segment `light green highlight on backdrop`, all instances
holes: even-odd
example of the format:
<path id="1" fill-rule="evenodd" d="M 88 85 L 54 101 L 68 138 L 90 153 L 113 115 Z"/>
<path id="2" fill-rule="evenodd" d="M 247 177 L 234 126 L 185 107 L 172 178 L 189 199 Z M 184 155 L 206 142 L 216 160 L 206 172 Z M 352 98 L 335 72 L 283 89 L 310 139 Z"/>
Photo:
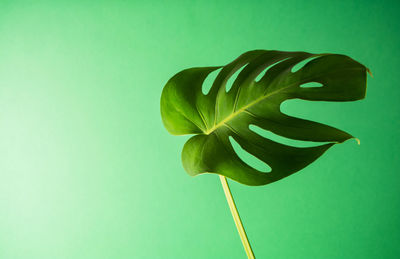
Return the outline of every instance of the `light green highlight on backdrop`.
<path id="1" fill-rule="evenodd" d="M 184 172 L 180 159 L 181 147 L 187 139 L 169 136 L 161 122 L 158 105 L 162 87 L 174 73 L 192 66 L 224 65 L 241 53 L 253 49 L 301 50 L 315 53 L 326 52 L 346 54 L 369 67 L 375 76 L 368 80 L 367 98 L 363 101 L 347 103 L 306 102 L 296 100 L 284 103 L 283 110 L 289 114 L 329 124 L 349 132 L 361 140 L 360 147 L 353 140 L 334 147 L 316 162 L 302 171 L 279 182 L 261 187 L 249 187 L 229 182 L 257 258 L 400 258 L 400 186 L 399 169 L 400 117 L 398 77 L 400 36 L 399 4 L 395 1 L 383 3 L 379 1 L 202 1 L 145 3 L 122 1 L 85 2 L 39 1 L 25 2 L 1 1 L 0 10 L 0 258 L 10 259 L 85 258 L 245 258 L 244 254 L 217 175 L 207 175 L 191 178 Z"/>

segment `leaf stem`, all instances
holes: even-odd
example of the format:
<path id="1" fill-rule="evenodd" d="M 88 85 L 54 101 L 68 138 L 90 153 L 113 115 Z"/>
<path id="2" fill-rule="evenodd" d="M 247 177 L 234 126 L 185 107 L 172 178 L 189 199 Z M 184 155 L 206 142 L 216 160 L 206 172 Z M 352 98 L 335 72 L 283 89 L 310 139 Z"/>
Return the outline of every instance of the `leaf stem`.
<path id="1" fill-rule="evenodd" d="M 254 259 L 255 258 L 250 244 L 247 237 L 245 230 L 243 226 L 237 209 L 232 195 L 227 181 L 225 177 L 221 175 L 219 175 L 224 192 L 229 206 L 235 223 L 241 239 L 243 245 L 248 258 L 250 259 Z"/>

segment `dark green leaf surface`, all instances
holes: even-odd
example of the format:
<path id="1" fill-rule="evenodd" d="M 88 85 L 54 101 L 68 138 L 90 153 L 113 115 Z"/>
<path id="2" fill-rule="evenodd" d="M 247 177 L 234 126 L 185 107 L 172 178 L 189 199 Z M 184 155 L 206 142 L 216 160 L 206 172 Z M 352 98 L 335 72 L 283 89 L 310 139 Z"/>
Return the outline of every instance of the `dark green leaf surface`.
<path id="1" fill-rule="evenodd" d="M 327 125 L 286 115 L 280 111 L 280 106 L 283 101 L 295 98 L 312 101 L 353 101 L 365 98 L 367 68 L 346 55 L 328 54 L 312 54 L 304 52 L 289 52 L 256 50 L 245 53 L 224 67 L 201 67 L 183 70 L 169 80 L 163 90 L 161 98 L 161 113 L 164 125 L 171 134 L 176 135 L 195 134 L 185 144 L 182 153 L 182 159 L 185 170 L 192 176 L 204 173 L 213 173 L 220 174 L 247 185 L 263 185 L 279 180 L 300 170 L 314 161 L 333 145 L 354 137 L 343 131 Z M 318 146 L 301 148 L 281 144 L 261 136 L 249 128 L 251 124 L 289 139 L 326 143 Z M 236 153 L 230 141 L 230 136 L 246 151 L 270 166 L 272 170 L 268 172 L 262 172 L 245 163 Z M 209 74 L 221 68 L 209 92 L 205 95 L 202 91 L 203 82 Z M 228 91 L 225 89 L 228 80 L 238 69 L 242 69 Z M 311 60 L 300 69 L 296 71 L 292 68 L 304 60 Z M 309 82 L 319 83 L 322 87 L 300 87 Z"/>

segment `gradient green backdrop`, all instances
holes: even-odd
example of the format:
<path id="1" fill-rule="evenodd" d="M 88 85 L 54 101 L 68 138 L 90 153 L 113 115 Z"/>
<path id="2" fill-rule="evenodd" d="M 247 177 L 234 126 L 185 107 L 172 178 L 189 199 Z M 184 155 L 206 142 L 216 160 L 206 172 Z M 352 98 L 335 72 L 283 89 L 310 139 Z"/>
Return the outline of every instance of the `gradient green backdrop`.
<path id="1" fill-rule="evenodd" d="M 162 87 L 173 74 L 187 67 L 226 64 L 243 52 L 254 49 L 298 50 L 347 54 L 370 68 L 375 76 L 368 79 L 368 91 L 366 100 L 349 103 L 336 103 L 293 101 L 284 104 L 283 109 L 290 114 L 330 124 L 350 132 L 362 141 L 359 147 L 354 140 L 335 146 L 316 162 L 302 171 L 279 182 L 260 187 L 248 187 L 229 181 L 257 258 L 400 258 L 400 164 L 398 159 L 400 138 L 400 89 L 399 84 L 400 6 L 397 1 L 172 1 L 143 3 L 131 1 L 36 1 L 27 2 L 0 1 L 0 259 L 147 258 L 246 258 L 217 176 L 207 175 L 191 178 L 183 170 L 180 159 L 181 148 L 188 137 L 171 137 L 161 123 L 159 104 Z"/>

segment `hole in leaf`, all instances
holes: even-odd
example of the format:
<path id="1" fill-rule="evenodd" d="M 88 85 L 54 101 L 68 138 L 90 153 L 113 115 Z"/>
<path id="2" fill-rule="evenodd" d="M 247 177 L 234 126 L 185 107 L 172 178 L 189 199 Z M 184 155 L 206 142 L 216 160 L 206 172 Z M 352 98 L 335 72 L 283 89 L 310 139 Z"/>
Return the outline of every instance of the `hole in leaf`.
<path id="1" fill-rule="evenodd" d="M 255 82 L 259 82 L 262 78 L 267 72 L 269 69 L 278 64 L 290 58 L 290 57 L 283 59 L 268 66 L 258 74 L 259 75 L 255 78 Z"/>
<path id="2" fill-rule="evenodd" d="M 286 145 L 296 147 L 312 147 L 322 145 L 320 144 L 331 143 L 329 142 L 319 142 L 305 141 L 292 139 L 281 136 L 274 133 L 268 130 L 266 130 L 255 125 L 250 125 L 249 128 L 252 131 L 263 137 L 267 138 L 273 141 Z"/>
<path id="3" fill-rule="evenodd" d="M 280 109 L 282 113 L 293 117 L 300 118 L 325 124 L 330 125 L 334 125 L 340 129 L 346 126 L 340 123 L 344 121 L 350 109 L 349 106 L 348 109 L 344 107 L 352 104 L 349 102 L 343 102 L 338 108 L 338 104 L 334 102 L 324 101 L 306 101 L 299 99 L 288 99 L 281 104 Z M 335 116 L 327 116 L 327 114 L 335 114 Z"/>
<path id="4" fill-rule="evenodd" d="M 317 58 L 319 58 L 319 56 L 315 56 L 313 57 L 307 58 L 293 66 L 291 70 L 292 73 L 294 73 L 301 69 L 302 68 L 308 63 L 313 60 Z"/>
<path id="5" fill-rule="evenodd" d="M 322 84 L 318 82 L 307 82 L 309 83 L 305 83 L 301 85 L 300 86 L 300 87 L 305 88 L 310 88 L 323 87 L 323 84 Z"/>
<path id="6" fill-rule="evenodd" d="M 212 86 L 217 76 L 221 70 L 223 68 L 219 68 L 219 69 L 212 71 L 214 72 L 209 73 L 205 80 L 204 81 L 202 85 L 202 93 L 205 95 L 207 95 L 211 89 Z"/>
<path id="7" fill-rule="evenodd" d="M 234 82 L 241 71 L 246 67 L 247 63 L 246 63 L 233 74 L 231 75 L 226 83 L 225 88 L 227 93 L 230 89 L 231 89 Z"/>
<path id="8" fill-rule="evenodd" d="M 232 146 L 234 150 L 240 159 L 245 163 L 251 167 L 259 171 L 264 173 L 268 173 L 272 170 L 270 166 L 264 162 L 253 155 L 244 150 L 234 139 L 234 138 L 230 136 L 229 139 Z"/>

